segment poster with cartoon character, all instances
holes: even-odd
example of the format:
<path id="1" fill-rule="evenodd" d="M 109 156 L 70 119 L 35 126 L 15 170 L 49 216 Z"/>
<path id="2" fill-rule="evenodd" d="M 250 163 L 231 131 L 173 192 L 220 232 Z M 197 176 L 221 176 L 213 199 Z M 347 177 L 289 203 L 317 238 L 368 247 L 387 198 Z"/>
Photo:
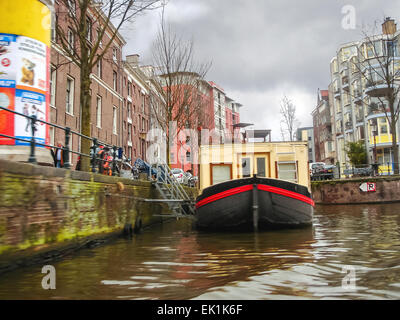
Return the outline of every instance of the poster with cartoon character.
<path id="1" fill-rule="evenodd" d="M 22 90 L 17 89 L 15 97 L 15 110 L 18 112 L 30 117 L 35 115 L 37 119 L 46 121 L 46 100 L 45 95 L 39 93 Z M 16 115 L 15 118 L 15 136 L 19 138 L 30 140 L 32 137 L 32 127 L 31 118 L 24 117 Z M 46 125 L 37 121 L 34 128 L 35 132 L 35 140 L 41 143 L 45 143 L 46 135 Z M 16 141 L 16 145 L 28 145 L 30 144 L 22 141 Z"/>
<path id="2" fill-rule="evenodd" d="M 17 37 L 18 64 L 16 72 L 16 85 L 18 89 L 22 89 L 42 92 L 44 93 L 47 88 L 47 49 L 46 45 L 37 40 L 22 36 Z"/>

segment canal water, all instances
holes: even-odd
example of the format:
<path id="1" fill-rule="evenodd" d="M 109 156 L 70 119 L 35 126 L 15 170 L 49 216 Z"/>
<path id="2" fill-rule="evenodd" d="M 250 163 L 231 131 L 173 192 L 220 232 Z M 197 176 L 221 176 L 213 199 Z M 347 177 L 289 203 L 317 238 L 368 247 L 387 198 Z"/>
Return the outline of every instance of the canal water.
<path id="1" fill-rule="evenodd" d="M 52 264 L 56 270 L 56 290 L 44 290 L 41 285 L 42 279 L 41 266 L 20 269 L 0 276 L 0 299 L 200 299 L 237 300 L 250 299 L 254 300 L 269 299 L 400 299 L 400 204 L 380 205 L 316 206 L 313 227 L 301 230 L 251 233 L 200 233 L 193 229 L 191 222 L 187 220 L 174 221 L 146 230 L 130 239 L 119 239 L 109 244 L 92 249 L 85 249 L 74 255 Z"/>

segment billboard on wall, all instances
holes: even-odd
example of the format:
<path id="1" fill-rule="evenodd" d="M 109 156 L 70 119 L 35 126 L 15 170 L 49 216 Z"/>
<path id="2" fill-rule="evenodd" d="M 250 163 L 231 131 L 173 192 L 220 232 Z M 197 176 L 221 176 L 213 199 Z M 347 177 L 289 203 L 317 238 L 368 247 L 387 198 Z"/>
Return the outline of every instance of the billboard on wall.
<path id="1" fill-rule="evenodd" d="M 49 99 L 48 95 L 49 79 L 49 58 L 50 52 L 48 47 L 44 43 L 32 38 L 10 34 L 0 33 L 0 106 L 31 116 L 34 115 L 39 119 L 48 121 L 48 105 Z M 32 130 L 30 124 L 30 119 L 7 112 L 3 110 L 0 113 L 0 132 L 7 135 L 29 140 L 32 138 Z M 48 143 L 48 133 L 47 126 L 40 123 L 36 123 L 35 130 L 35 141 L 43 143 Z M 15 145 L 27 145 L 27 143 L 6 138 L 0 136 L 0 144 Z"/>

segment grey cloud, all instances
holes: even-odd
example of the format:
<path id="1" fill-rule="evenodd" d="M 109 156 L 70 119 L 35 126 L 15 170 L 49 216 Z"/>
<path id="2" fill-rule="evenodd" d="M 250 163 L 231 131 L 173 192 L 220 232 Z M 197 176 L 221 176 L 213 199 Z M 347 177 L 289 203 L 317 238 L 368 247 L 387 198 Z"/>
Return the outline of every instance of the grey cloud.
<path id="1" fill-rule="evenodd" d="M 288 0 L 204 0 L 200 1 L 190 0 L 171 0 L 169 5 L 182 9 L 182 14 L 177 10 L 171 22 L 173 27 L 186 38 L 193 38 L 195 42 L 196 56 L 201 60 L 212 60 L 213 65 L 206 78 L 221 85 L 227 92 L 232 91 L 248 99 L 243 104 L 252 103 L 248 110 L 254 113 L 264 110 L 266 105 L 274 104 L 273 110 L 280 110 L 275 100 L 259 102 L 263 99 L 250 99 L 250 92 L 265 93 L 266 98 L 271 97 L 271 91 L 280 89 L 283 85 L 316 97 L 317 88 L 326 89 L 330 80 L 329 62 L 335 54 L 339 44 L 361 39 L 363 26 L 371 24 L 376 20 L 382 20 L 385 14 L 399 20 L 396 15 L 400 10 L 400 3 L 395 0 L 376 1 L 358 0 L 304 0 L 300 1 Z M 150 49 L 154 34 L 140 27 L 158 24 L 158 14 L 153 13 L 139 18 L 135 31 L 142 36 L 129 33 L 133 42 L 128 44 L 128 50 L 141 53 L 144 61 L 150 63 Z M 344 5 L 354 5 L 357 16 L 357 28 L 353 30 L 344 30 L 341 26 L 343 15 L 341 11 Z M 200 4 L 205 9 L 199 15 L 187 16 L 184 8 L 193 3 Z M 314 105 L 306 108 L 298 108 L 298 112 L 309 115 Z M 145 23 L 139 19 L 149 19 Z"/>

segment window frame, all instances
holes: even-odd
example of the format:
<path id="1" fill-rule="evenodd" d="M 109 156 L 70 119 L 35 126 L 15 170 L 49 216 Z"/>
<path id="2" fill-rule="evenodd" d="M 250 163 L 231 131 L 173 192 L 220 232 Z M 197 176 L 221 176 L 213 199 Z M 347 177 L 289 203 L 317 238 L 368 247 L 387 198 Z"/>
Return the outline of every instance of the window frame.
<path id="1" fill-rule="evenodd" d="M 113 106 L 113 126 L 112 131 L 114 135 L 118 135 L 117 128 L 118 121 L 117 116 L 117 107 L 115 106 Z"/>
<path id="2" fill-rule="evenodd" d="M 73 116 L 74 114 L 74 104 L 75 84 L 75 79 L 67 75 L 66 92 L 66 108 L 65 112 L 70 115 Z M 69 88 L 68 89 L 68 84 L 72 82 L 72 86 Z"/>
<path id="3" fill-rule="evenodd" d="M 97 95 L 96 98 L 96 127 L 101 129 L 102 127 L 102 97 L 99 95 Z M 100 103 L 100 108 L 99 105 L 99 101 Z M 100 113 L 99 111 L 100 109 Z"/>

